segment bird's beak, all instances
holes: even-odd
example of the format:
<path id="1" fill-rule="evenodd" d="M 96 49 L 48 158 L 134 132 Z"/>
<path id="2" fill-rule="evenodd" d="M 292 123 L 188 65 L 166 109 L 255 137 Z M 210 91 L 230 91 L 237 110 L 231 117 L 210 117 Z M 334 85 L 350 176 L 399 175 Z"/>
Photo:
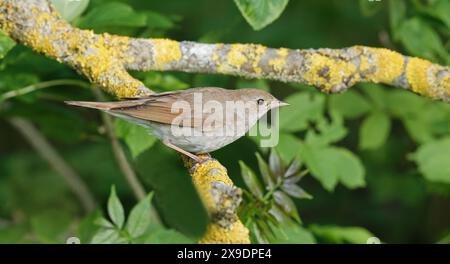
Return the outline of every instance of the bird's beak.
<path id="1" fill-rule="evenodd" d="M 278 107 L 287 106 L 291 105 L 290 104 L 282 101 L 278 101 Z"/>

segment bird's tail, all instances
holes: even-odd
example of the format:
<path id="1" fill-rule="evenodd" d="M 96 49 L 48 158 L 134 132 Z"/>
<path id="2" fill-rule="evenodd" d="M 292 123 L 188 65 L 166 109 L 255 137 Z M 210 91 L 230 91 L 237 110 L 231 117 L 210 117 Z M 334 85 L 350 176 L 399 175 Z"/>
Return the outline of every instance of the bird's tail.
<path id="1" fill-rule="evenodd" d="M 117 107 L 117 105 L 114 105 L 113 102 L 98 102 L 80 101 L 65 101 L 65 103 L 69 105 L 73 105 L 83 107 L 92 108 L 102 110 L 109 110 L 114 107 Z"/>
<path id="2" fill-rule="evenodd" d="M 133 107 L 148 100 L 149 99 L 139 99 L 135 100 L 118 101 L 108 102 L 100 102 L 78 101 L 65 101 L 66 104 L 84 107 L 97 109 L 105 111 L 117 109 L 121 109 L 131 107 Z"/>

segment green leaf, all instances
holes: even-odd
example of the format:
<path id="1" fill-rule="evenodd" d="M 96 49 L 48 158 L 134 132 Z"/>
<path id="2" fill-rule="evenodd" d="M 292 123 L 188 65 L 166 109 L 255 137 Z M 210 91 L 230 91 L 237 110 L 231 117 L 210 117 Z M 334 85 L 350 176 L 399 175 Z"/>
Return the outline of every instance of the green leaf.
<path id="1" fill-rule="evenodd" d="M 289 195 L 296 198 L 303 199 L 312 199 L 313 197 L 299 186 L 295 184 L 283 184 L 281 187 L 282 190 Z"/>
<path id="2" fill-rule="evenodd" d="M 260 172 L 265 185 L 270 188 L 273 188 L 274 186 L 274 179 L 272 174 L 267 163 L 266 162 L 261 156 L 259 153 L 256 153 L 256 155 Z"/>
<path id="3" fill-rule="evenodd" d="M 275 148 L 279 154 L 282 160 L 291 160 L 297 157 L 298 152 L 301 142 L 301 140 L 293 134 L 284 132 L 280 132 L 279 139 L 279 141 Z"/>
<path id="4" fill-rule="evenodd" d="M 319 242 L 326 243 L 343 243 L 362 244 L 366 244 L 369 238 L 374 237 L 374 235 L 369 231 L 363 228 L 359 227 L 344 227 L 328 225 L 324 226 L 320 225 L 313 225 L 308 228 L 315 236 Z"/>
<path id="5" fill-rule="evenodd" d="M 274 235 L 269 238 L 270 243 L 277 244 L 315 244 L 316 241 L 313 235 L 308 230 L 297 224 L 290 224 L 284 224 L 274 228 L 273 227 Z"/>
<path id="6" fill-rule="evenodd" d="M 299 217 L 297 209 L 294 203 L 290 197 L 283 192 L 279 191 L 275 191 L 273 195 L 275 200 L 275 203 L 280 206 L 285 213 L 297 221 L 300 222 L 300 217 Z"/>
<path id="7" fill-rule="evenodd" d="M 337 142 L 344 138 L 347 134 L 347 130 L 344 125 L 342 116 L 337 112 L 331 112 L 331 122 L 324 118 L 320 118 L 317 123 L 317 129 L 321 132 L 318 135 L 314 130 L 310 129 L 306 135 L 306 140 L 308 144 L 318 146 L 326 146 L 332 143 Z"/>
<path id="8" fill-rule="evenodd" d="M 340 148 L 335 148 L 335 169 L 337 170 L 339 179 L 342 184 L 348 188 L 352 189 L 366 186 L 365 185 L 365 170 L 363 165 L 358 156 L 346 149 Z"/>
<path id="9" fill-rule="evenodd" d="M 363 84 L 359 84 L 359 85 L 367 96 L 370 98 L 372 104 L 371 108 L 376 107 L 379 109 L 384 109 L 386 106 L 386 98 L 387 96 L 384 87 L 381 85 L 373 83 L 361 83 Z"/>
<path id="10" fill-rule="evenodd" d="M 259 30 L 265 27 L 270 24 L 279 17 L 284 10 L 287 5 L 289 1 L 287 0 L 234 0 L 237 6 L 241 13 L 254 30 Z"/>
<path id="11" fill-rule="evenodd" d="M 118 230 L 114 229 L 102 229 L 95 234 L 91 241 L 91 244 L 113 244 L 117 242 L 120 238 L 120 235 Z"/>
<path id="12" fill-rule="evenodd" d="M 134 238 L 138 237 L 144 234 L 151 222 L 151 214 L 150 216 L 151 208 L 151 202 L 153 194 L 154 193 L 150 193 L 142 200 L 135 206 L 134 206 L 129 215 L 126 225 L 126 229 L 130 235 Z"/>
<path id="13" fill-rule="evenodd" d="M 365 186 L 364 174 L 365 174 L 364 168 L 359 158 L 349 151 L 345 149 L 333 147 L 318 147 L 310 146 L 306 144 L 302 144 L 300 151 L 301 156 L 314 177 L 320 181 L 324 188 L 330 191 L 334 189 L 336 185 L 339 181 L 349 188 L 355 188 Z"/>
<path id="14" fill-rule="evenodd" d="M 108 201 L 108 206 L 107 204 L 108 212 L 109 216 L 114 224 L 120 229 L 121 229 L 124 223 L 125 218 L 124 211 L 123 207 L 118 197 L 117 196 L 115 187 L 114 184 L 111 188 L 111 192 Z"/>
<path id="15" fill-rule="evenodd" d="M 433 182 L 450 183 L 450 137 L 439 140 L 434 141 L 421 145 L 415 153 L 411 155 L 411 158 L 418 164 L 419 170 L 424 176 L 428 180 Z"/>
<path id="16" fill-rule="evenodd" d="M 147 20 L 147 26 L 151 28 L 167 29 L 171 29 L 175 26 L 174 22 L 169 17 L 159 13 L 152 11 L 145 11 L 145 13 Z"/>
<path id="17" fill-rule="evenodd" d="M 389 1 L 389 15 L 391 32 L 392 32 L 394 40 L 398 41 L 399 40 L 398 31 L 400 27 L 405 19 L 406 15 L 406 5 L 404 0 L 397 0 L 393 1 Z"/>
<path id="18" fill-rule="evenodd" d="M 261 198 L 263 197 L 263 189 L 258 179 L 255 174 L 243 161 L 239 161 L 239 164 L 241 168 L 241 174 L 244 180 L 244 181 L 249 189 L 256 197 Z"/>
<path id="19" fill-rule="evenodd" d="M 68 21 L 71 21 L 81 15 L 87 7 L 89 3 L 89 0 L 79 0 L 73 1 L 75 0 L 51 0 L 51 1 L 53 5 L 61 16 L 63 18 Z"/>
<path id="20" fill-rule="evenodd" d="M 408 52 L 413 55 L 423 57 L 435 61 L 440 61 L 439 57 L 446 58 L 448 54 L 438 34 L 434 30 L 434 29 L 418 17 L 414 17 L 405 21 L 399 29 L 399 38 L 402 43 L 405 47 Z"/>
<path id="21" fill-rule="evenodd" d="M 324 108 L 325 98 L 322 94 L 313 94 L 305 92 L 299 92 L 286 98 L 285 101 L 290 104 L 290 106 L 281 108 L 280 111 L 280 119 L 279 126 L 282 131 L 293 132 L 300 131 L 306 129 L 309 121 L 315 121 L 322 117 Z"/>
<path id="22" fill-rule="evenodd" d="M 274 174 L 275 177 L 282 177 L 284 172 L 284 168 L 283 163 L 278 153 L 275 149 L 271 149 L 269 157 L 269 165 L 270 169 Z"/>
<path id="23" fill-rule="evenodd" d="M 450 1 L 446 0 L 437 0 L 433 1 L 429 1 L 430 5 L 426 7 L 423 11 L 424 11 L 428 14 L 440 20 L 446 25 L 447 29 L 450 29 L 450 16 L 448 15 L 450 8 Z"/>
<path id="24" fill-rule="evenodd" d="M 16 45 L 15 41 L 8 37 L 4 32 L 0 30 L 0 59 L 3 59 L 8 52 Z"/>
<path id="25" fill-rule="evenodd" d="M 145 14 L 136 12 L 128 5 L 124 3 L 118 2 L 108 2 L 92 9 L 86 15 L 82 17 L 78 20 L 78 26 L 84 28 L 99 28 L 109 26 L 117 26 L 138 27 L 142 27 L 146 26 L 147 22 L 147 18 Z"/>
<path id="26" fill-rule="evenodd" d="M 331 95 L 329 99 L 329 104 L 330 110 L 339 112 L 344 118 L 352 119 L 357 118 L 363 115 L 369 111 L 371 107 L 369 102 L 359 93 L 353 90 L 349 90 L 341 94 Z"/>
<path id="27" fill-rule="evenodd" d="M 206 230 L 208 219 L 208 215 L 198 194 L 190 178 L 186 177 L 187 173 L 186 169 L 180 161 L 180 157 L 178 153 L 157 142 L 154 146 L 140 154 L 135 160 L 140 179 L 146 188 L 154 190 L 154 202 L 157 207 L 161 217 L 168 226 L 177 230 L 195 240 L 199 240 Z"/>
<path id="28" fill-rule="evenodd" d="M 191 239 L 176 231 L 176 230 L 161 228 L 163 227 L 158 227 L 154 229 L 145 237 L 146 238 L 142 242 L 146 244 L 193 244 L 194 240 Z"/>
<path id="29" fill-rule="evenodd" d="M 391 124 L 390 119 L 388 115 L 382 112 L 377 111 L 369 115 L 364 121 L 360 129 L 360 134 L 359 147 L 362 149 L 376 149 L 383 145 L 388 137 L 390 132 Z"/>
<path id="30" fill-rule="evenodd" d="M 98 218 L 94 220 L 94 223 L 98 226 L 105 228 L 114 228 L 114 224 L 112 223 L 108 220 L 103 217 L 98 217 Z"/>
<path id="31" fill-rule="evenodd" d="M 124 139 L 125 142 L 130 150 L 132 157 L 135 158 L 140 154 L 152 146 L 156 142 L 156 138 L 150 134 L 149 130 L 141 126 L 122 119 L 116 119 L 115 126 L 115 130 L 118 137 Z"/>

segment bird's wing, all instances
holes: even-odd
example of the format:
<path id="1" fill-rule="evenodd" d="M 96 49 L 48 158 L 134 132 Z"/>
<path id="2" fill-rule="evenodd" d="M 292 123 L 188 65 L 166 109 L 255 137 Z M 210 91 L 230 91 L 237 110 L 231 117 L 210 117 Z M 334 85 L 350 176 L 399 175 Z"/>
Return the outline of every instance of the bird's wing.
<path id="1" fill-rule="evenodd" d="M 184 90 L 150 95 L 144 98 L 113 102 L 95 102 L 67 101 L 66 103 L 73 105 L 98 109 L 143 120 L 147 120 L 164 124 L 174 124 L 181 126 L 197 127 L 202 126 L 204 120 L 208 118 L 213 112 L 203 111 L 203 105 L 207 100 L 211 100 L 208 95 L 204 96 L 203 100 L 198 102 L 194 98 L 194 93 L 191 91 L 195 89 L 202 93 L 203 88 L 194 88 L 188 93 Z M 226 92 L 226 89 L 221 89 L 221 92 Z M 218 98 L 224 95 L 218 94 Z M 199 108 L 203 112 L 198 112 Z"/>

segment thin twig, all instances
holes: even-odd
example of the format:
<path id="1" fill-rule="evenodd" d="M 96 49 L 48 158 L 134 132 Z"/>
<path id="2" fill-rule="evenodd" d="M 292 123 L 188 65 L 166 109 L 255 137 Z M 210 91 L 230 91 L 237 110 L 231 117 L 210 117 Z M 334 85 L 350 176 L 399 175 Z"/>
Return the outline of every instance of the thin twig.
<path id="1" fill-rule="evenodd" d="M 125 153 L 118 140 L 115 134 L 111 117 L 106 114 L 107 113 L 102 112 L 101 114 L 104 125 L 108 135 L 111 141 L 113 153 L 116 160 L 128 184 L 132 190 L 135 197 L 139 201 L 145 198 L 146 192 L 144 188 L 140 182 L 133 169 L 126 157 Z M 105 98 L 100 89 L 94 88 L 93 90 L 96 98 L 100 101 L 105 101 Z M 156 210 L 152 205 L 151 210 L 151 215 L 153 219 L 157 224 L 161 222 L 158 215 Z"/>
<path id="2" fill-rule="evenodd" d="M 7 92 L 0 95 L 0 102 L 4 101 L 8 99 L 26 94 L 33 92 L 40 89 L 56 86 L 67 85 L 71 85 L 83 87 L 88 88 L 89 84 L 85 82 L 80 80 L 66 79 L 60 79 L 58 80 L 54 80 L 42 82 L 31 85 L 18 89 L 10 91 Z"/>
<path id="3" fill-rule="evenodd" d="M 95 201 L 88 188 L 77 173 L 74 170 L 60 155 L 38 130 L 26 119 L 16 117 L 8 120 L 24 137 L 38 153 L 41 157 L 47 161 L 50 165 L 66 182 L 68 186 L 80 201 L 82 206 L 86 212 L 92 212 L 95 208 Z"/>

